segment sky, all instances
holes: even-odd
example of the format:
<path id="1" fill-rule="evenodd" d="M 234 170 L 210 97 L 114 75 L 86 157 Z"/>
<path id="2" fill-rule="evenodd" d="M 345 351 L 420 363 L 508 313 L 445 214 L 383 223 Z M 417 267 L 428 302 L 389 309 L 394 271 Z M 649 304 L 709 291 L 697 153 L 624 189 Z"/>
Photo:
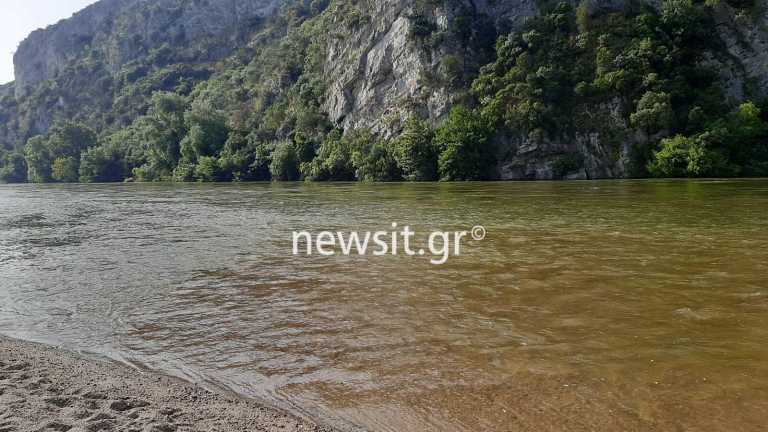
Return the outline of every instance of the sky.
<path id="1" fill-rule="evenodd" d="M 88 5 L 96 2 L 96 0 L 2 0 L 2 12 L 0 16 L 0 85 L 14 80 L 13 69 L 13 54 L 21 41 L 30 33 L 39 28 L 43 28 L 73 14 Z"/>

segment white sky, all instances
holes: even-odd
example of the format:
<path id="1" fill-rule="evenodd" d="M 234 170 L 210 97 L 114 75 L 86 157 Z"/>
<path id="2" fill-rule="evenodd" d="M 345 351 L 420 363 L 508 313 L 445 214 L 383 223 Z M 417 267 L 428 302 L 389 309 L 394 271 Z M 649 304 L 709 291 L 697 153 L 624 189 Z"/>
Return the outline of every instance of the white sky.
<path id="1" fill-rule="evenodd" d="M 45 27 L 71 15 L 88 5 L 96 2 L 96 0 L 2 0 L 2 11 L 0 15 L 0 84 L 13 81 L 13 55 L 19 43 L 30 33 L 36 29 Z"/>

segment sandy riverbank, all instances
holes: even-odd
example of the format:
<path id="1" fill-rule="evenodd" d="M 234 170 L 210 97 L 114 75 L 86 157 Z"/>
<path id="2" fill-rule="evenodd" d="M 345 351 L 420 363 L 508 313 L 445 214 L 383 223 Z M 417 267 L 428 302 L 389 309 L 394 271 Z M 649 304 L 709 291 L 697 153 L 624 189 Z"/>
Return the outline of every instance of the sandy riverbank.
<path id="1" fill-rule="evenodd" d="M 194 385 L 172 378 L 150 373 L 138 373 L 134 370 L 111 362 L 88 359 L 56 348 L 0 337 L 0 432 L 43 431 L 85 431 L 89 432 L 115 430 L 148 432 L 197 431 L 316 431 L 331 432 L 330 428 L 319 426 L 251 401 L 231 396 L 212 393 Z"/>

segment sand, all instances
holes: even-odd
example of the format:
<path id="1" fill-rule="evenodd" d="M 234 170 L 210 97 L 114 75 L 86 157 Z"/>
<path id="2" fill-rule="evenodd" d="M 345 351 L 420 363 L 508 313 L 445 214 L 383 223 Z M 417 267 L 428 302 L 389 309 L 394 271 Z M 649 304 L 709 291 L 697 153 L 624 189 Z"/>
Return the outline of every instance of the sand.
<path id="1" fill-rule="evenodd" d="M 333 431 L 329 428 L 317 425 L 249 400 L 230 395 L 213 393 L 195 385 L 173 378 L 147 372 L 141 372 L 112 362 L 90 359 L 52 347 L 0 337 L 0 432 L 33 431 L 155 431 L 162 432 L 185 431 Z"/>

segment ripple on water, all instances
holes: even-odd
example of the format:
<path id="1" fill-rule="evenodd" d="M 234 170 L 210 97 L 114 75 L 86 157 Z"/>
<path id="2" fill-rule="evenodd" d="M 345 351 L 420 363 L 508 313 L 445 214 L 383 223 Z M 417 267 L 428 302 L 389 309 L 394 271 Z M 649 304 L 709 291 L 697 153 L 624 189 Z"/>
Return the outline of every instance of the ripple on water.
<path id="1" fill-rule="evenodd" d="M 768 263 L 768 182 L 624 182 L 344 185 L 268 184 L 238 185 L 109 185 L 0 188 L 5 213 L 0 216 L 0 331 L 53 342 L 221 386 L 305 413 L 378 430 L 761 430 L 768 407 L 768 287 L 765 279 Z M 290 250 L 292 230 L 379 230 L 393 222 L 407 223 L 417 230 L 469 228 L 482 223 L 489 231 L 485 242 L 467 244 L 462 253 L 440 268 L 419 257 L 293 257 Z"/>

